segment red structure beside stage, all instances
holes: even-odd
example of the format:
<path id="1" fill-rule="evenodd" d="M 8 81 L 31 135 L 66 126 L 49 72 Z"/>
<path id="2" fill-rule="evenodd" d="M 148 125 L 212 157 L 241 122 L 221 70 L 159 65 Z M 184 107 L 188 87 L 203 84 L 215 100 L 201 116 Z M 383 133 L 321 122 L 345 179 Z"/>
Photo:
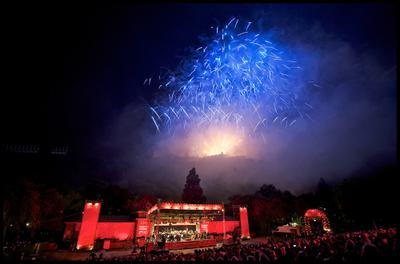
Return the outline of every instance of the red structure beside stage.
<path id="1" fill-rule="evenodd" d="M 307 210 L 304 216 L 305 230 L 306 235 L 311 235 L 313 234 L 311 226 L 311 222 L 312 220 L 316 221 L 317 220 L 321 220 L 323 225 L 323 231 L 326 232 L 331 232 L 330 224 L 328 219 L 326 215 L 323 211 L 316 209 L 311 209 Z"/>
<path id="2" fill-rule="evenodd" d="M 86 248 L 90 250 L 93 249 L 95 239 L 96 235 L 97 224 L 100 212 L 100 203 L 96 202 L 96 203 L 89 202 L 85 204 L 85 208 L 83 213 L 82 224 L 81 226 L 77 244 L 77 249 Z"/>
<path id="3" fill-rule="evenodd" d="M 242 235 L 241 233 L 242 238 L 245 238 L 250 239 L 249 225 L 248 220 L 248 215 L 247 208 L 245 207 L 240 207 L 240 219 L 241 229 Z"/>
<path id="4" fill-rule="evenodd" d="M 135 219 L 125 219 L 116 220 L 109 216 L 100 216 L 101 202 L 96 202 L 86 202 L 83 214 L 82 221 L 67 221 L 64 233 L 64 240 L 73 240 L 77 238 L 76 249 L 89 250 L 93 250 L 95 243 L 99 240 L 103 242 L 102 247 L 106 249 L 112 248 L 118 241 L 125 242 L 118 244 L 125 245 L 130 241 L 141 247 L 147 244 L 148 249 L 156 246 L 159 242 L 163 242 L 163 248 L 167 250 L 190 248 L 211 247 L 215 247 L 217 242 L 216 237 L 221 237 L 225 238 L 225 234 L 232 233 L 239 228 L 241 232 L 241 238 L 250 239 L 249 230 L 247 207 L 239 207 L 239 219 L 226 219 L 225 214 L 225 209 L 223 204 L 193 204 L 166 202 L 158 203 L 146 212 L 138 212 L 138 217 Z"/>

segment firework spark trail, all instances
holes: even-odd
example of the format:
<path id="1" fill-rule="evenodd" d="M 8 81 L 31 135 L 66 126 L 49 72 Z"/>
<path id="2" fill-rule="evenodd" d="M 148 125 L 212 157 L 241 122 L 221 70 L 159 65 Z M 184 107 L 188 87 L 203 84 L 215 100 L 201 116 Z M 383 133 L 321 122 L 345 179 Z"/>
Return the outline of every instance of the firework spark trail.
<path id="1" fill-rule="evenodd" d="M 289 58 L 260 32 L 252 32 L 252 22 L 248 22 L 242 28 L 239 24 L 239 19 L 232 18 L 224 27 L 216 27 L 211 36 L 182 60 L 177 70 L 164 78 L 160 78 L 161 84 L 157 86 L 168 93 L 167 100 L 162 98 L 150 108 L 150 116 L 158 132 L 159 131 L 180 127 L 206 127 L 214 124 L 231 125 L 241 130 L 245 129 L 254 134 L 272 125 L 286 127 L 291 126 L 300 118 L 306 117 L 312 119 L 305 111 L 312 109 L 311 105 L 299 99 L 295 88 L 303 87 L 297 78 L 292 78 L 301 68 L 294 59 Z M 143 83 L 148 85 L 157 81 L 148 78 Z"/>
<path id="2" fill-rule="evenodd" d="M 158 133 L 159 131 L 160 133 L 159 126 L 153 116 L 151 116 L 151 118 L 154 124 L 157 129 Z"/>

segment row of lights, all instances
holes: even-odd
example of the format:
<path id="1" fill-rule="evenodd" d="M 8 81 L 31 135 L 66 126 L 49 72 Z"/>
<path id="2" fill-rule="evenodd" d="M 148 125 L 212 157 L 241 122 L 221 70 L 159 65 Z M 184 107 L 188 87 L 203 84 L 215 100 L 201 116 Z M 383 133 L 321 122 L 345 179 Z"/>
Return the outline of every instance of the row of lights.
<path id="1" fill-rule="evenodd" d="M 157 225 L 163 226 L 168 225 L 172 226 L 177 225 L 181 225 L 196 224 L 200 224 L 200 222 L 198 221 L 194 221 L 196 220 L 190 221 L 187 220 L 183 222 L 162 222 L 159 224 Z"/>
<path id="2" fill-rule="evenodd" d="M 186 204 L 176 204 L 168 203 L 164 203 L 159 206 L 163 209 L 175 209 L 194 210 L 221 210 L 223 206 L 219 205 L 204 205 Z"/>
<path id="3" fill-rule="evenodd" d="M 184 204 L 176 203 L 178 204 L 170 203 L 163 203 L 160 205 L 160 209 L 167 209 L 186 210 L 220 210 L 224 213 L 224 209 L 222 205 L 202 205 L 188 204 Z M 152 208 L 147 211 L 147 215 L 149 215 L 153 212 L 158 209 L 158 206 L 156 205 L 155 204 Z"/>
<path id="4" fill-rule="evenodd" d="M 28 222 L 24 224 L 27 226 L 28 228 L 31 224 Z M 13 224 L 8 225 L 11 227 L 13 227 Z"/>

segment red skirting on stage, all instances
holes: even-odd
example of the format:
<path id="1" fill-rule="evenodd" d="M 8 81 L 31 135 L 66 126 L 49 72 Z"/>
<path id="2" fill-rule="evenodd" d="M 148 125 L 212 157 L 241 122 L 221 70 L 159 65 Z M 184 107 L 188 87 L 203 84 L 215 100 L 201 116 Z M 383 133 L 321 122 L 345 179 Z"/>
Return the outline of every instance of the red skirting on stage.
<path id="1" fill-rule="evenodd" d="M 215 239 L 207 239 L 205 240 L 195 240 L 191 241 L 171 242 L 166 242 L 165 245 L 164 249 L 167 250 L 176 250 L 185 249 L 198 248 L 211 247 L 215 247 L 217 243 Z M 148 244 L 147 251 L 150 251 L 154 249 L 154 245 L 155 244 L 152 243 Z"/>
<path id="2" fill-rule="evenodd" d="M 211 247 L 215 247 L 216 245 L 216 240 L 214 239 L 209 239 L 205 240 L 196 240 L 192 241 L 172 242 L 167 242 L 165 245 L 165 249 L 168 250 L 174 250 L 183 249 L 194 248 Z"/>

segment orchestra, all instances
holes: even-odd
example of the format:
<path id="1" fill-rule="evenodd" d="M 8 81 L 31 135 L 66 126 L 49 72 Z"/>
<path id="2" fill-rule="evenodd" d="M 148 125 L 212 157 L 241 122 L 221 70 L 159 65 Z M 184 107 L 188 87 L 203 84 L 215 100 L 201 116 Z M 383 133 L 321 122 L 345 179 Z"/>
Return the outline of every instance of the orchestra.
<path id="1" fill-rule="evenodd" d="M 187 227 L 183 229 L 179 229 L 171 227 L 167 227 L 167 228 L 160 229 L 158 233 L 158 239 L 157 237 L 158 242 L 173 242 L 190 241 L 203 239 L 207 239 L 208 237 L 207 233 L 205 232 L 200 233 L 195 230 L 187 228 Z M 151 240 L 154 241 L 155 237 L 154 233 Z"/>

